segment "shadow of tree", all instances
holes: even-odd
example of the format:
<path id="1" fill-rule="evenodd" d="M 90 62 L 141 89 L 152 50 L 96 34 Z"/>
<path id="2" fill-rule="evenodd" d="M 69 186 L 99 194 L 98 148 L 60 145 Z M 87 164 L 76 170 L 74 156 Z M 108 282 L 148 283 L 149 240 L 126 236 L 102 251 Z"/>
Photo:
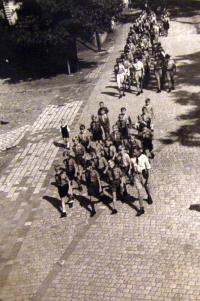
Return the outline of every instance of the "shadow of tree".
<path id="1" fill-rule="evenodd" d="M 186 0 L 171 0 L 170 2 L 169 0 L 168 7 L 170 8 L 170 12 L 172 17 L 191 17 L 199 13 L 200 6 L 200 2 L 199 1 L 191 0 L 190 1 Z"/>
<path id="2" fill-rule="evenodd" d="M 180 126 L 176 131 L 169 133 L 167 139 L 159 139 L 164 144 L 170 144 L 177 141 L 183 145 L 193 147 L 200 146 L 200 92 L 199 88 L 200 78 L 200 52 L 191 54 L 177 57 L 175 61 L 180 63 L 177 74 L 177 85 L 180 90 L 174 90 L 173 95 L 172 101 L 179 104 L 183 106 L 190 106 L 190 110 L 183 114 L 178 115 L 175 119 L 185 121 L 185 124 Z"/>
<path id="3" fill-rule="evenodd" d="M 6 84 L 16 84 L 22 81 L 27 82 L 28 82 L 41 79 L 49 79 L 53 77 L 55 77 L 62 74 L 68 74 L 66 62 L 61 62 L 63 63 L 58 66 L 51 66 L 51 64 L 47 62 L 46 65 L 38 61 L 32 61 L 32 64 L 22 64 L 18 63 L 15 61 L 9 61 L 9 63 L 2 62 L 0 70 L 0 77 L 1 79 L 5 79 L 3 83 Z M 80 58 L 79 63 L 79 71 L 85 69 L 93 69 L 98 67 L 98 66 L 103 63 L 90 60 L 92 61 L 81 60 Z M 74 72 L 74 68 L 71 69 L 72 73 Z"/>

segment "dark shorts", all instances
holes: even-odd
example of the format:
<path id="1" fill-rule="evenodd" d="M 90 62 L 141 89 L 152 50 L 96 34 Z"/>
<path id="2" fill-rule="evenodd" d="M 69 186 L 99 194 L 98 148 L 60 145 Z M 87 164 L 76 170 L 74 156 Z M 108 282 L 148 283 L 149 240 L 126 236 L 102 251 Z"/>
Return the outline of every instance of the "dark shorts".
<path id="1" fill-rule="evenodd" d="M 152 151 L 153 149 L 153 145 L 152 140 L 146 139 L 144 139 L 142 143 L 143 149 L 146 150 Z"/>
<path id="2" fill-rule="evenodd" d="M 67 171 L 67 175 L 70 181 L 75 180 L 76 176 L 75 178 L 75 170 L 70 170 L 72 171 Z"/>
<path id="3" fill-rule="evenodd" d="M 111 184 L 112 192 L 120 193 L 121 189 L 121 181 L 119 178 L 118 180 L 114 180 Z"/>
<path id="4" fill-rule="evenodd" d="M 120 168 L 124 176 L 127 175 L 128 175 L 129 167 L 128 166 L 124 167 L 126 166 L 120 166 Z"/>
<path id="5" fill-rule="evenodd" d="M 66 197 L 68 195 L 69 187 L 67 183 L 66 185 L 58 187 L 58 191 L 60 198 Z"/>
<path id="6" fill-rule="evenodd" d="M 79 165 L 83 166 L 84 168 L 85 164 L 85 158 L 84 160 L 83 155 L 76 155 L 76 159 L 75 157 L 76 161 L 76 163 Z"/>
<path id="7" fill-rule="evenodd" d="M 87 188 L 87 190 L 88 196 L 92 196 L 96 198 L 98 198 L 100 195 L 99 185 L 97 184 L 90 184 Z"/>
<path id="8" fill-rule="evenodd" d="M 128 139 L 129 135 L 129 132 L 128 127 L 124 127 L 126 128 L 121 128 L 120 130 L 121 134 L 121 138 L 124 139 Z"/>
<path id="9" fill-rule="evenodd" d="M 103 138 L 102 133 L 98 134 L 93 134 L 93 141 L 99 141 L 103 140 Z"/>

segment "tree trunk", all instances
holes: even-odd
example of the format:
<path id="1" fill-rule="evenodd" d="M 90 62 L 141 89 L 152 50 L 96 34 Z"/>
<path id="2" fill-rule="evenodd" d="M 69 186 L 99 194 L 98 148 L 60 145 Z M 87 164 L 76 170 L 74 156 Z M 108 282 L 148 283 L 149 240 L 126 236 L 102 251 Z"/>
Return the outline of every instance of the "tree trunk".
<path id="1" fill-rule="evenodd" d="M 99 52 L 102 50 L 101 47 L 101 43 L 100 39 L 99 32 L 96 31 L 95 34 L 96 34 L 96 38 L 97 48 Z"/>
<path id="2" fill-rule="evenodd" d="M 76 72 L 79 71 L 80 68 L 79 67 L 78 53 L 77 44 L 77 39 L 75 36 L 73 40 L 74 48 L 74 53 L 75 67 L 76 71 L 75 69 Z"/>

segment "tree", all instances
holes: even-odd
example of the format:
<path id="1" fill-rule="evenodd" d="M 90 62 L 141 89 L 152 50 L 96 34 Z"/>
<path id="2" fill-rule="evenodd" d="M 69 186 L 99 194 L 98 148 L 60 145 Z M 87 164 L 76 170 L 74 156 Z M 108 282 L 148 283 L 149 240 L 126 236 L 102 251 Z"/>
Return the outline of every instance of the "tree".
<path id="1" fill-rule="evenodd" d="M 78 37 L 85 41 L 90 41 L 94 34 L 98 35 L 100 33 L 110 29 L 111 21 L 112 17 L 118 17 L 123 7 L 122 0 L 38 0 L 26 0 L 20 8 L 18 14 L 18 22 L 10 29 L 10 39 L 16 55 L 17 54 L 23 53 L 23 59 L 33 57 L 42 58 L 44 59 L 56 56 L 56 59 L 67 56 L 76 70 L 77 67 L 77 57 L 76 42 Z M 98 45 L 100 51 L 100 42 Z"/>

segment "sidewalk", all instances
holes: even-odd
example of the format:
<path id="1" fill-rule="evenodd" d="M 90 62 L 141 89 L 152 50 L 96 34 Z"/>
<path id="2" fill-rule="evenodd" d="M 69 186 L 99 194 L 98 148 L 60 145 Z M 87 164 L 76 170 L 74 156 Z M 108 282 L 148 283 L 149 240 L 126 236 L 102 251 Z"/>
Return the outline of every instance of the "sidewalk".
<path id="1" fill-rule="evenodd" d="M 170 94 L 165 93 L 157 94 L 152 90 L 145 90 L 143 95 L 136 97 L 134 93 L 128 93 L 124 99 L 118 99 L 113 73 L 113 66 L 116 58 L 123 47 L 128 31 L 128 25 L 123 26 L 114 46 L 110 50 L 110 54 L 103 59 L 103 63 L 91 75 L 87 75 L 86 83 L 74 85 L 74 90 L 79 89 L 79 97 L 74 98 L 72 93 L 68 100 L 68 89 L 60 104 L 49 104 L 35 122 L 24 140 L 24 147 L 17 152 L 0 179 L 1 187 L 1 224 L 3 230 L 0 234 L 1 246 L 1 268 L 0 273 L 1 287 L 0 300 L 5 301 L 73 301 L 148 301 L 200 301 L 200 289 L 200 261 L 199 212 L 190 209 L 198 209 L 200 188 L 199 170 L 200 166 L 198 137 L 199 133 L 199 95 L 198 80 L 200 64 L 198 60 L 200 38 L 191 18 L 189 24 L 173 20 L 169 36 L 162 39 L 163 47 L 178 61 L 178 88 Z M 52 142 L 59 139 L 58 126 L 61 116 L 66 113 L 75 133 L 80 123 L 89 124 L 89 116 L 97 111 L 99 101 L 103 100 L 110 110 L 111 123 L 115 122 L 121 106 L 125 106 L 134 121 L 140 112 L 146 97 L 150 97 L 155 110 L 155 140 L 156 156 L 152 165 L 152 174 L 151 178 L 154 202 L 150 207 L 145 203 L 145 215 L 139 218 L 135 217 L 138 200 L 123 203 L 118 202 L 118 214 L 113 217 L 107 207 L 98 203 L 97 214 L 94 218 L 90 218 L 83 201 L 86 191 L 83 192 L 82 198 L 78 195 L 74 208 L 68 210 L 66 219 L 59 219 L 57 192 L 52 184 L 53 178 L 52 164 L 61 160 L 62 150 L 55 147 Z M 136 196 L 135 188 L 129 188 L 131 195 Z M 86 84 L 90 91 L 85 93 Z M 76 106 L 70 104 L 72 99 Z"/>

